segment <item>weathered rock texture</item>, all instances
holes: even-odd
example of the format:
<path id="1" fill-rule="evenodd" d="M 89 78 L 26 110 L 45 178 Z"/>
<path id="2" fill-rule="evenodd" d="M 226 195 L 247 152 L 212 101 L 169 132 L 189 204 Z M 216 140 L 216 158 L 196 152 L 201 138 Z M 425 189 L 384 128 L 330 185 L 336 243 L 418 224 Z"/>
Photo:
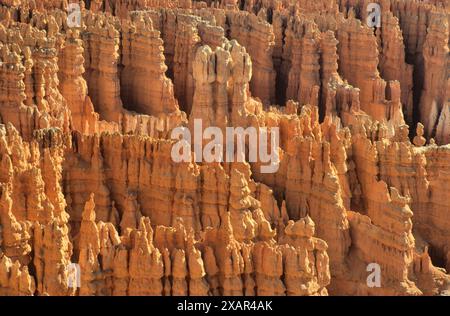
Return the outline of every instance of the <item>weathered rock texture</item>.
<path id="1" fill-rule="evenodd" d="M 0 295 L 368 295 L 440 295 L 450 290 L 450 153 L 449 7 L 438 1 L 381 0 L 381 28 L 370 28 L 366 23 L 368 1 L 345 0 L 287 1 L 94 0 L 81 5 L 81 25 L 72 28 L 67 21 L 68 1 L 0 0 Z M 263 173 L 266 161 L 251 159 L 250 149 L 265 142 L 244 139 L 245 154 L 231 153 L 236 162 L 206 162 L 190 152 L 186 161 L 176 162 L 171 155 L 177 140 L 170 138 L 174 128 L 185 127 L 193 133 L 196 120 L 202 120 L 202 131 L 217 125 L 224 134 L 227 127 L 254 127 L 271 137 L 279 128 L 279 144 L 269 142 L 267 150 L 279 156 L 274 173 Z M 381 286 L 370 287 L 368 267 L 375 265 L 381 270 Z"/>

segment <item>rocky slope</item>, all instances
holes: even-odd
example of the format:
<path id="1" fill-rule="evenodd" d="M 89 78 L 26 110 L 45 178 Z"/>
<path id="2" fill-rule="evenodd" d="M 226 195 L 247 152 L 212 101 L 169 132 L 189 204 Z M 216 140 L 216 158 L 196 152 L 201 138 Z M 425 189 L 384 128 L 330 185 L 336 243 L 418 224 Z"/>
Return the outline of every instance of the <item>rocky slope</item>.
<path id="1" fill-rule="evenodd" d="M 0 295 L 444 295 L 450 291 L 450 67 L 449 55 L 450 1 L 372 0 L 380 5 L 381 28 L 367 27 L 366 0 L 204 0 L 94 0 L 88 1 L 0 0 Z M 249 150 L 256 145 L 247 139 L 244 144 L 246 154 L 233 162 L 200 162 L 193 153 L 188 161 L 174 162 L 172 130 L 183 126 L 193 130 L 197 119 L 207 127 L 255 127 L 258 131 L 279 129 L 279 142 L 268 147 L 280 157 L 275 173 L 263 173 L 264 161 L 251 159 Z M 80 4 L 81 24 L 76 28 L 68 22 L 68 7 L 71 2 Z M 373 287 L 368 280 L 372 265 L 380 266 L 381 284 Z"/>

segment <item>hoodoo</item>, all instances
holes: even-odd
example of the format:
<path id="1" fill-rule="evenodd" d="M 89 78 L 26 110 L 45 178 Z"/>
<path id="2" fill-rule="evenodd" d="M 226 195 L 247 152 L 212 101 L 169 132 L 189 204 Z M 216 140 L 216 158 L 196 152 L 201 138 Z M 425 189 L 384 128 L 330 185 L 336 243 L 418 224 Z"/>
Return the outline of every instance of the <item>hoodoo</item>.
<path id="1" fill-rule="evenodd" d="M 0 295 L 59 296 L 207 296 L 444 295 L 450 293 L 450 5 L 448 0 L 202 0 L 0 0 Z M 209 312 L 216 308 L 208 301 L 194 303 L 182 297 L 179 309 Z M 250 301 L 227 304 L 228 308 L 253 307 Z"/>

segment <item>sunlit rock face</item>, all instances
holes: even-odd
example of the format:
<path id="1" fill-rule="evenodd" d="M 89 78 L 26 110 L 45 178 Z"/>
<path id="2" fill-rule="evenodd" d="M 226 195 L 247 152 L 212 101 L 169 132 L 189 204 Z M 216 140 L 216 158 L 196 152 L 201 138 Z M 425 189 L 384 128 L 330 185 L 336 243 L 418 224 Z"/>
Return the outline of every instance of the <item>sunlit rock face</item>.
<path id="1" fill-rule="evenodd" d="M 450 290 L 450 118 L 449 1 L 253 0 L 177 0 L 94 0 L 88 1 L 0 0 L 0 295 L 150 295 L 154 296 L 187 295 L 442 295 Z M 205 150 L 213 143 L 205 136 L 211 128 L 224 137 L 230 128 L 268 132 L 266 140 L 243 138 L 241 151 L 215 146 L 214 154 L 233 159 L 210 161 L 200 157 L 195 143 Z M 174 149 L 180 141 L 171 136 L 182 127 L 188 132 L 186 160 L 174 160 Z M 262 159 L 251 159 L 255 146 L 277 154 L 276 168 L 265 169 Z"/>

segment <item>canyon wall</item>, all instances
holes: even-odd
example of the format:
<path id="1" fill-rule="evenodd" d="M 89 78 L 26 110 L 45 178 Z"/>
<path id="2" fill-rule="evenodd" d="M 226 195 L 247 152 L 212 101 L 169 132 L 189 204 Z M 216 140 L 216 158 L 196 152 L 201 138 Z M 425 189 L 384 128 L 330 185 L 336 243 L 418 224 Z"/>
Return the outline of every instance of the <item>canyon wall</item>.
<path id="1" fill-rule="evenodd" d="M 81 23 L 75 28 L 68 23 L 67 1 L 0 0 L 0 295 L 352 295 L 442 295 L 450 291 L 450 143 L 450 106 L 448 100 L 449 7 L 426 1 L 385 0 L 377 2 L 381 7 L 381 29 L 366 25 L 368 0 L 312 1 L 236 1 L 98 0 L 80 4 Z M 188 146 L 201 119 L 201 133 L 217 126 L 224 136 L 228 127 L 254 128 L 267 139 L 243 138 L 244 153 L 214 146 L 217 157 L 232 156 L 232 161 L 200 161 L 195 146 Z M 264 145 L 275 160 L 252 159 L 251 149 Z M 380 267 L 381 285 L 373 287 L 368 283 L 369 267 Z M 170 135 L 180 129 L 192 131 L 187 143 L 181 143 Z M 173 152 L 181 146 L 188 158 L 177 163 Z M 278 143 L 269 141 L 279 132 Z"/>

